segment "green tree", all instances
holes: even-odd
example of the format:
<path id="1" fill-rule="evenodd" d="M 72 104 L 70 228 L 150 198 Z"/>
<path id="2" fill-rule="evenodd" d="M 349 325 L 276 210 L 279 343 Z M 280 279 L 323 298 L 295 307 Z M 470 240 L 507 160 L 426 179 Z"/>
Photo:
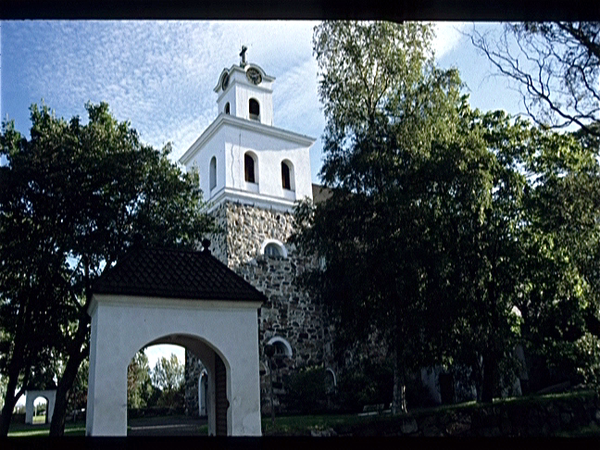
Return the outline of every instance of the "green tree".
<path id="1" fill-rule="evenodd" d="M 70 390 L 69 391 L 67 401 L 67 413 L 69 413 L 87 408 L 88 379 L 89 369 L 89 359 L 85 359 L 80 366 L 76 377 Z"/>
<path id="2" fill-rule="evenodd" d="M 460 96 L 461 83 L 456 72 L 436 70 L 430 57 L 427 26 L 408 24 L 325 22 L 315 29 L 314 46 L 321 72 L 320 93 L 327 119 L 324 141 L 325 162 L 321 174 L 324 184 L 332 190 L 332 196 L 320 204 L 300 203 L 296 215 L 299 247 L 323 259 L 325 263 L 308 275 L 308 286 L 332 309 L 338 339 L 350 347 L 369 339 L 387 350 L 394 372 L 393 411 L 406 410 L 404 386 L 408 374 L 430 364 L 469 366 L 481 401 L 491 401 L 516 370 L 514 350 L 519 342 L 545 339 L 553 345 L 567 345 L 566 335 L 550 336 L 550 328 L 560 328 L 556 306 L 561 303 L 563 316 L 580 324 L 598 310 L 586 308 L 592 298 L 582 293 L 574 265 L 561 265 L 559 255 L 553 253 L 526 273 L 523 265 L 541 255 L 554 231 L 540 226 L 533 209 L 535 194 L 550 185 L 541 168 L 549 164 L 564 169 L 578 149 L 571 137 L 535 128 L 524 120 L 514 120 L 502 112 L 483 113 L 471 110 L 465 97 Z M 595 241 L 572 234 L 578 245 L 567 244 L 563 248 L 578 249 L 583 261 L 595 269 L 594 257 L 586 247 Z M 540 327 L 541 317 L 531 316 L 523 304 L 536 297 L 544 320 L 553 327 Z M 586 197 L 596 189 L 575 193 L 583 211 L 597 211 Z M 546 276 L 550 266 L 561 275 L 545 286 L 536 282 Z M 598 223 L 597 218 L 584 214 L 586 224 Z M 588 147 L 594 146 L 594 139 L 586 133 Z"/>
<path id="3" fill-rule="evenodd" d="M 0 435 L 6 435 L 11 415 L 9 408 L 15 400 L 12 393 L 19 382 L 26 386 L 32 368 L 44 366 L 52 351 L 58 351 L 65 363 L 59 379 L 55 408 L 50 431 L 53 436 L 63 434 L 68 394 L 88 353 L 90 318 L 86 312 L 91 300 L 93 282 L 131 246 L 136 235 L 149 245 L 191 247 L 203 234 L 214 230 L 212 219 L 202 212 L 203 204 L 196 175 L 183 173 L 169 158 L 170 146 L 160 151 L 141 143 L 135 130 L 126 122 L 118 122 L 110 113 L 107 104 L 86 105 L 89 120 L 84 126 L 76 116 L 68 122 L 55 116 L 46 106 L 31 108 L 31 138 L 27 139 L 15 130 L 12 123 L 3 124 L 1 156 L 6 162 L 0 173 L 0 245 L 2 269 L 2 329 L 9 338 L 7 352 L 3 352 L 2 369 L 7 376 L 9 388 L 0 426 Z"/>
<path id="4" fill-rule="evenodd" d="M 184 395 L 183 391 L 184 385 L 184 365 L 179 363 L 177 356 L 175 354 L 171 354 L 170 358 L 161 357 L 152 371 L 152 380 L 154 387 L 161 390 L 161 394 L 156 405 L 164 407 L 174 408 L 179 406 L 183 406 Z"/>
<path id="5" fill-rule="evenodd" d="M 587 133 L 600 136 L 598 125 L 600 118 L 600 22 L 527 22 L 506 24 L 501 37 L 483 35 L 475 31 L 471 37 L 473 44 L 484 53 L 497 69 L 499 73 L 517 82 L 522 94 L 524 106 L 527 112 L 538 124 L 562 128 L 574 124 L 580 127 Z"/>
<path id="6" fill-rule="evenodd" d="M 172 353 L 169 359 L 162 357 L 160 358 L 152 371 L 152 380 L 154 385 L 162 390 L 177 390 L 182 386 L 184 379 L 184 366 L 180 364 L 176 355 Z"/>
<path id="7" fill-rule="evenodd" d="M 147 400 L 150 396 L 152 387 L 151 384 L 150 369 L 147 356 L 142 349 L 141 351 L 136 354 L 128 367 L 128 408 L 143 408 L 147 406 Z"/>
<path id="8" fill-rule="evenodd" d="M 409 372 L 442 359 L 438 345 L 443 342 L 444 324 L 438 319 L 441 309 L 447 307 L 446 316 L 453 314 L 451 302 L 440 301 L 437 310 L 427 305 L 427 279 L 442 263 L 441 259 L 433 266 L 434 256 L 429 251 L 443 254 L 428 237 L 439 217 L 439 198 L 435 193 L 435 186 L 423 178 L 444 149 L 459 138 L 457 132 L 464 100 L 460 95 L 460 81 L 455 70 L 441 71 L 434 67 L 431 48 L 432 28 L 423 24 L 325 22 L 315 28 L 314 49 L 321 73 L 319 90 L 327 121 L 324 139 L 325 162 L 321 174 L 325 186 L 334 189 L 331 198 L 317 205 L 302 204 L 297 208 L 298 241 L 300 247 L 325 259 L 325 269 L 313 273 L 314 278 L 310 283 L 333 310 L 339 321 L 336 329 L 339 340 L 352 345 L 377 333 L 380 346 L 387 349 L 394 364 L 393 411 L 406 410 L 405 381 Z M 463 147 L 454 145 L 453 150 L 479 151 L 469 145 Z M 463 170 L 465 181 L 478 173 Z M 478 182 L 474 179 L 464 185 Z"/>
<path id="9" fill-rule="evenodd" d="M 600 215 L 599 211 L 600 179 L 600 166 L 597 159 L 599 147 L 586 131 L 568 134 L 544 133 L 537 130 L 535 151 L 530 151 L 524 164 L 531 176 L 526 208 L 528 220 L 527 231 L 529 235 L 528 244 L 523 253 L 522 265 L 524 272 L 521 295 L 516 303 L 523 316 L 523 334 L 527 338 L 531 354 L 541 358 L 543 367 L 571 380 L 597 383 L 598 351 L 600 347 L 600 331 L 599 322 L 600 310 L 598 274 L 600 269 L 598 250 L 600 243 Z"/>

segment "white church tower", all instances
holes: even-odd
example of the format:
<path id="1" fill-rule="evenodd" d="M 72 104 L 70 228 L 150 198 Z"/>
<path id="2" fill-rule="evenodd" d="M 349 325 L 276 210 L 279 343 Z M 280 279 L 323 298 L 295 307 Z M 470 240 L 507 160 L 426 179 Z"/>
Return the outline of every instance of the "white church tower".
<path id="1" fill-rule="evenodd" d="M 246 62 L 246 48 L 242 47 L 240 64 L 222 70 L 214 90 L 217 95 L 218 115 L 180 159 L 188 171 L 197 170 L 204 199 L 209 202 L 209 211 L 224 232 L 211 236 L 211 250 L 213 254 L 264 294 L 268 300 L 259 311 L 259 347 L 261 355 L 261 391 L 263 413 L 271 409 L 267 393 L 268 363 L 263 352 L 266 345 L 271 344 L 276 348 L 275 405 L 279 410 L 277 396 L 285 394 L 284 378 L 297 367 L 324 363 L 329 352 L 326 342 L 330 341 L 322 310 L 296 283 L 298 275 L 313 263 L 312 259 L 299 255 L 288 241 L 293 231 L 293 210 L 295 202 L 306 198 L 313 199 L 309 150 L 316 139 L 276 127 L 273 100 L 274 77 L 270 76 L 258 65 Z M 198 387 L 202 388 L 201 369 L 188 352 L 186 356 L 186 406 L 190 415 L 202 414 L 202 395 L 198 396 Z"/>
<path id="2" fill-rule="evenodd" d="M 217 94 L 218 116 L 185 153 L 180 160 L 188 170 L 198 170 L 205 200 L 211 203 L 213 209 L 227 200 L 286 212 L 290 212 L 296 200 L 312 197 L 312 189 L 309 150 L 315 139 L 275 127 L 272 95 L 275 78 L 266 74 L 257 64 L 245 63 L 245 46 L 241 52 L 242 62 L 222 71 L 213 90 Z"/>

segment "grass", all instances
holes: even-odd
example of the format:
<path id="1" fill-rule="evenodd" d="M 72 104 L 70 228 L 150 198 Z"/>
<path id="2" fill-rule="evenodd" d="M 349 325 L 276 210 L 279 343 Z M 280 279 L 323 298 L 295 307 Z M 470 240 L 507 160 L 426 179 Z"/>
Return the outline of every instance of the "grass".
<path id="1" fill-rule="evenodd" d="M 566 432 L 561 432 L 557 433 L 557 437 L 576 438 L 600 438 L 600 426 L 593 424 L 595 425 L 586 426 L 572 431 Z"/>
<path id="2" fill-rule="evenodd" d="M 11 423 L 8 435 L 8 437 L 24 438 L 35 437 L 45 437 L 49 436 L 50 424 L 41 423 L 37 425 L 34 420 L 34 424 L 15 423 Z M 129 425 L 138 426 L 147 426 L 160 425 L 177 421 L 177 416 L 168 416 L 164 417 L 154 417 L 139 419 L 132 419 Z M 85 436 L 86 427 L 85 420 L 73 423 L 67 423 L 65 427 L 65 436 Z M 208 435 L 208 425 L 204 424 L 196 427 L 194 431 L 199 435 Z M 181 419 L 188 419 L 186 416 Z M 128 431 L 132 427 L 128 426 Z"/>
<path id="3" fill-rule="evenodd" d="M 274 428 L 270 417 L 262 417 L 262 430 L 264 435 L 298 435 L 310 435 L 310 430 L 323 430 L 335 427 L 348 426 L 358 423 L 362 423 L 371 418 L 361 417 L 354 414 L 348 415 L 316 415 L 294 416 L 283 416 L 275 418 L 275 424 Z"/>
<path id="4" fill-rule="evenodd" d="M 35 425 L 17 424 L 12 423 L 7 437 L 43 437 L 49 435 L 50 424 Z M 85 422 L 78 422 L 74 423 L 68 423 L 65 427 L 65 436 L 85 436 Z"/>
<path id="5" fill-rule="evenodd" d="M 281 416 L 275 418 L 275 426 L 272 425 L 271 418 L 267 416 L 262 418 L 262 431 L 264 436 L 310 436 L 311 430 L 324 430 L 332 428 L 344 435 L 344 430 L 351 430 L 353 426 L 363 424 L 368 427 L 371 422 L 375 427 L 376 423 L 397 420 L 397 416 L 384 415 L 378 416 L 358 416 L 354 414 L 346 414 L 344 415 L 311 415 Z M 494 405 L 507 403 L 517 405 L 522 403 L 541 404 L 558 399 L 567 399 L 573 397 L 580 397 L 595 394 L 583 392 L 561 394 L 553 394 L 542 396 L 505 399 L 494 401 Z M 36 425 L 12 424 L 8 437 L 16 437 L 49 436 L 49 424 Z M 466 411 L 473 409 L 485 407 L 490 405 L 468 402 L 457 405 L 446 405 L 433 408 L 416 409 L 409 412 L 409 416 L 414 416 L 422 414 L 433 414 L 444 411 L 453 410 Z M 592 425 L 579 428 L 572 431 L 561 432 L 558 436 L 563 437 L 600 437 L 600 426 Z M 65 431 L 65 436 L 85 436 L 85 422 L 67 423 Z M 160 423 L 162 418 L 135 419 L 136 425 Z M 198 434 L 207 435 L 208 431 L 207 425 L 200 425 L 198 429 Z"/>
<path id="6" fill-rule="evenodd" d="M 283 416 L 275 418 L 275 428 L 272 425 L 270 416 L 262 418 L 262 428 L 264 436 L 309 436 L 312 430 L 325 430 L 331 428 L 339 430 L 356 424 L 388 419 L 393 419 L 388 416 L 382 416 L 360 417 L 356 415 L 321 415 L 319 416 Z M 7 437 L 22 438 L 49 436 L 49 425 L 35 425 L 13 424 Z M 583 427 L 572 431 L 559 433 L 556 437 L 575 438 L 600 438 L 600 426 L 593 425 Z M 65 436 L 85 436 L 85 422 L 67 424 L 65 430 Z M 208 431 L 207 425 L 203 425 L 198 428 L 199 435 L 207 435 Z"/>

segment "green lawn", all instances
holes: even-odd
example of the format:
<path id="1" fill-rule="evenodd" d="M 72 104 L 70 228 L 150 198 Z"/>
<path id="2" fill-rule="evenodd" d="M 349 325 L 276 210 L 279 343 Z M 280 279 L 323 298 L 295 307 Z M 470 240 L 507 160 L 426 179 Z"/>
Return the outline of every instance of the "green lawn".
<path id="1" fill-rule="evenodd" d="M 50 424 L 35 425 L 17 424 L 12 423 L 7 437 L 40 437 L 49 435 Z M 76 423 L 70 423 L 65 426 L 65 436 L 85 436 L 85 422 L 78 422 Z"/>
<path id="2" fill-rule="evenodd" d="M 360 417 L 355 414 L 345 415 L 312 415 L 276 417 L 274 428 L 271 422 L 271 418 L 267 416 L 262 418 L 262 431 L 264 436 L 310 436 L 312 430 L 325 430 L 333 428 L 341 435 L 351 431 L 354 426 L 361 424 L 368 428 L 371 422 L 377 430 L 377 422 L 385 422 L 396 419 L 388 415 Z M 8 436 L 15 437 L 48 436 L 49 432 L 49 424 L 32 425 L 18 424 L 12 424 Z M 521 403 L 542 404 L 555 399 L 593 395 L 593 393 L 568 393 L 543 396 L 500 400 L 493 403 L 507 403 L 516 404 Z M 600 437 L 600 426 L 595 425 L 583 427 L 572 431 L 560 433 L 559 437 Z M 486 407 L 472 402 L 459 405 L 451 405 L 428 409 L 413 410 L 410 415 L 430 414 L 434 412 L 449 409 L 466 409 Z M 141 419 L 132 419 L 133 426 L 149 426 L 176 421 L 176 417 L 171 416 L 166 418 L 157 417 Z M 85 436 L 85 422 L 68 423 L 65 432 L 65 436 Z M 207 434 L 207 425 L 201 425 L 197 430 L 198 434 Z"/>
<path id="3" fill-rule="evenodd" d="M 284 416 L 275 418 L 275 426 L 274 428 L 270 417 L 262 417 L 262 430 L 264 435 L 310 435 L 310 430 L 323 430 L 342 425 L 351 425 L 369 420 L 371 418 L 360 417 L 355 414 L 348 415 L 315 415 L 293 416 Z"/>

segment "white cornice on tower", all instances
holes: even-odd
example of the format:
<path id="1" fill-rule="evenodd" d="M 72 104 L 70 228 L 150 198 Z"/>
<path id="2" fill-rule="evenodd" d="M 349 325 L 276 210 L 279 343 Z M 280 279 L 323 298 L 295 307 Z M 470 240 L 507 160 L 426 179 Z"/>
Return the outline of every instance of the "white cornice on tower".
<path id="1" fill-rule="evenodd" d="M 180 158 L 178 162 L 187 165 L 195 155 L 204 145 L 219 129 L 228 124 L 245 130 L 254 131 L 290 142 L 295 143 L 301 146 L 310 147 L 316 142 L 315 138 L 310 137 L 286 130 L 271 126 L 268 126 L 255 121 L 241 119 L 227 114 L 221 113 L 198 138 Z"/>

